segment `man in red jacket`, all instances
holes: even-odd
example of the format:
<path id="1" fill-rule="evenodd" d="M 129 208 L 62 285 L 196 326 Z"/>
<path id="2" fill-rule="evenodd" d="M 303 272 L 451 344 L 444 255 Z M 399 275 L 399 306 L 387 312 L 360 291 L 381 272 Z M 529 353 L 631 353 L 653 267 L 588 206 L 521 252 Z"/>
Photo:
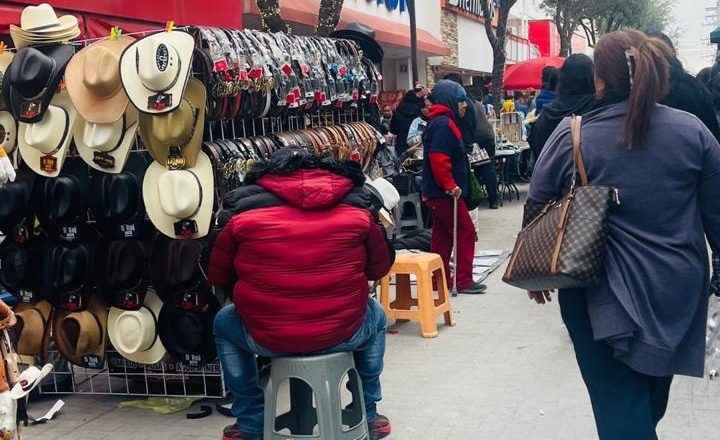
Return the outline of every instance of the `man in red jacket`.
<path id="1" fill-rule="evenodd" d="M 224 430 L 224 440 L 262 440 L 263 424 L 263 392 L 258 386 L 258 374 L 255 356 L 274 357 L 284 355 L 353 351 L 357 370 L 361 378 L 371 439 L 379 439 L 389 435 L 391 428 L 387 418 L 377 413 L 376 405 L 381 398 L 380 377 L 385 346 L 386 318 L 382 307 L 368 296 L 368 280 L 376 280 L 388 273 L 394 260 L 394 251 L 387 243 L 384 230 L 368 207 L 367 193 L 363 191 L 364 176 L 358 164 L 316 157 L 300 149 L 286 148 L 279 151 L 267 162 L 257 164 L 245 179 L 246 186 L 230 192 L 225 198 L 218 222 L 225 225 L 218 236 L 211 254 L 208 276 L 212 285 L 233 291 L 233 303 L 220 311 L 215 321 L 214 333 L 225 381 L 233 395 L 232 413 L 238 421 Z"/>

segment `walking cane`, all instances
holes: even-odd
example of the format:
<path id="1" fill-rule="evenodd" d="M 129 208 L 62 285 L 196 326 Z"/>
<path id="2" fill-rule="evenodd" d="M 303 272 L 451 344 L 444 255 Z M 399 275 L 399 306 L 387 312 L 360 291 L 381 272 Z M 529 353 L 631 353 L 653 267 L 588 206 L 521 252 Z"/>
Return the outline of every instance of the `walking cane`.
<path id="1" fill-rule="evenodd" d="M 458 198 L 454 197 L 453 198 L 454 203 L 453 208 L 453 284 L 451 294 L 454 297 L 458 296 L 457 282 L 458 260 L 457 244 L 458 224 Z"/>

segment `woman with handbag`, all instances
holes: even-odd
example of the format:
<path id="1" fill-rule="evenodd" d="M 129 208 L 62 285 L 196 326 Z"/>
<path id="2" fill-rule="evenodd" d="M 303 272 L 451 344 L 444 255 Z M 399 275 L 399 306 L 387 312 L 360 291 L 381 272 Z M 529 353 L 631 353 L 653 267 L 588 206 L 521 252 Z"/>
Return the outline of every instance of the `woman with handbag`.
<path id="1" fill-rule="evenodd" d="M 458 292 L 466 294 L 479 294 L 485 292 L 486 286 L 474 281 L 472 275 L 476 231 L 463 196 L 470 195 L 468 160 L 459 126 L 459 122 L 467 109 L 467 97 L 464 89 L 456 83 L 448 80 L 440 80 L 433 89 L 429 99 L 433 104 L 428 113 L 429 123 L 423 135 L 423 149 L 424 153 L 422 191 L 423 201 L 430 211 L 433 223 L 431 251 L 440 255 L 444 263 L 448 286 L 452 285 L 449 264 L 453 247 L 454 223 L 457 222 L 457 266 L 456 271 Z M 453 199 L 457 199 L 457 219 L 454 218 L 454 203 Z"/>
<path id="2" fill-rule="evenodd" d="M 578 173 L 594 187 L 614 188 L 617 204 L 607 215 L 607 236 L 602 269 L 597 272 L 599 281 L 582 288 L 560 289 L 559 300 L 562 316 L 574 345 L 577 362 L 590 396 L 600 440 L 657 440 L 656 427 L 666 410 L 673 375 L 703 376 L 709 279 L 706 237 L 714 250 L 720 249 L 720 198 L 716 197 L 720 182 L 720 146 L 710 131 L 693 115 L 657 104 L 669 90 L 669 46 L 634 30 L 622 30 L 604 36 L 595 48 L 595 83 L 600 107 L 584 116 L 576 145 L 581 147 L 574 160 L 570 121 L 566 118 L 552 134 L 539 158 L 530 184 L 529 201 L 542 204 L 563 198 Z M 529 292 L 529 298 L 542 305 L 552 297 L 547 292 Z M 573 220 L 573 205 L 569 219 Z"/>

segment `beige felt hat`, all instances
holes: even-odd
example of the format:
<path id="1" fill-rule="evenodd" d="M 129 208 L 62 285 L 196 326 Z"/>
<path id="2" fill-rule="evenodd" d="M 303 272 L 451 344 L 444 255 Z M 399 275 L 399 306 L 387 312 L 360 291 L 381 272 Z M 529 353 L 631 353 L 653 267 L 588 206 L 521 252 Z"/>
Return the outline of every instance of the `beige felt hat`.
<path id="1" fill-rule="evenodd" d="M 105 355 L 108 317 L 108 310 L 94 294 L 89 301 L 87 309 L 79 312 L 57 311 L 53 321 L 53 337 L 58 351 L 71 363 L 81 366 L 85 365 L 82 359 L 86 356 L 96 357 L 104 361 Z"/>
<path id="2" fill-rule="evenodd" d="M 14 152 L 17 141 L 17 123 L 12 115 L 10 111 L 0 110 L 0 146 L 4 147 L 5 151 L 8 153 Z"/>
<path id="3" fill-rule="evenodd" d="M 200 152 L 195 167 L 176 170 L 170 170 L 156 162 L 152 163 L 147 170 L 143 182 L 143 198 L 148 216 L 157 229 L 168 237 L 178 239 L 192 239 L 204 237 L 208 233 L 213 211 L 214 187 L 213 168 L 209 158 L 204 153 Z"/>
<path id="4" fill-rule="evenodd" d="M 162 360 L 166 356 L 167 352 L 158 335 L 158 320 L 163 304 L 153 289 L 148 289 L 143 305 L 139 310 L 131 311 L 112 307 L 109 312 L 108 323 L 108 333 L 111 342 L 116 351 L 128 360 L 142 364 L 154 364 Z"/>
<path id="5" fill-rule="evenodd" d="M 17 319 L 17 345 L 16 350 L 19 355 L 33 356 L 37 355 L 44 356 L 44 340 L 45 334 L 49 329 L 49 320 L 52 307 L 49 302 L 43 300 L 32 304 L 21 303 L 16 307 L 15 312 Z"/>
<path id="6" fill-rule="evenodd" d="M 122 172 L 135 140 L 138 124 L 138 111 L 132 106 L 128 106 L 124 114 L 115 122 L 107 123 L 93 123 L 81 119 L 76 125 L 74 132 L 74 141 L 79 154 L 86 163 L 94 169 L 108 173 L 115 174 Z"/>
<path id="7" fill-rule="evenodd" d="M 20 123 L 18 137 L 19 150 L 23 160 L 35 173 L 47 177 L 57 177 L 62 169 L 72 139 L 75 126 L 78 120 L 77 113 L 66 91 L 56 93 L 52 99 L 48 108 L 40 121 L 35 123 Z"/>
<path id="8" fill-rule="evenodd" d="M 8 67 L 12 61 L 14 57 L 14 53 L 9 51 L 4 51 L 0 53 L 0 91 L 2 88 L 3 79 Z M 7 109 L 4 99 L 3 93 L 0 93 L 0 110 L 3 110 Z"/>
<path id="9" fill-rule="evenodd" d="M 194 167 L 201 148 L 205 116 L 206 89 L 201 81 L 191 77 L 188 83 L 179 105 L 175 110 L 167 114 L 157 115 L 140 113 L 140 138 L 153 158 L 163 166 L 176 167 Z M 171 149 L 178 149 L 181 157 L 179 161 L 173 160 L 168 165 L 168 156 L 172 155 Z"/>
<path id="10" fill-rule="evenodd" d="M 89 45 L 75 54 L 68 64 L 65 71 L 65 83 L 70 97 L 80 116 L 86 121 L 97 124 L 108 124 L 119 120 L 123 115 L 128 105 L 129 101 L 123 89 L 120 77 L 119 62 L 121 53 L 136 40 L 129 36 L 122 36 L 115 40 L 105 39 Z"/>
<path id="11" fill-rule="evenodd" d="M 189 77 L 194 47 L 194 39 L 189 33 L 177 31 L 155 33 L 137 41 L 126 48 L 120 59 L 120 73 L 124 89 L 131 102 L 142 112 L 155 114 L 171 112 L 178 107 Z"/>

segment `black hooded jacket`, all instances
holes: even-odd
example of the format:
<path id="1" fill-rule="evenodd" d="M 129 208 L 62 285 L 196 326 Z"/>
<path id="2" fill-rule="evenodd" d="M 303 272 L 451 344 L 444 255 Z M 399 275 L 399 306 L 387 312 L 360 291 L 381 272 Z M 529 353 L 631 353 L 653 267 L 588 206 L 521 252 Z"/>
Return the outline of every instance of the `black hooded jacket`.
<path id="1" fill-rule="evenodd" d="M 565 96 L 560 97 L 550 104 L 546 105 L 540 115 L 532 130 L 529 141 L 530 147 L 538 158 L 546 142 L 550 136 L 564 118 L 573 115 L 582 115 L 592 110 L 598 105 L 594 94 L 583 95 Z"/>
<path id="2" fill-rule="evenodd" d="M 403 100 L 396 109 L 391 120 L 390 127 L 390 133 L 397 135 L 396 146 L 396 153 L 399 158 L 408 148 L 407 142 L 407 138 L 410 126 L 415 119 L 421 115 L 421 111 L 424 106 L 424 100 L 416 95 L 414 90 L 407 92 Z"/>

